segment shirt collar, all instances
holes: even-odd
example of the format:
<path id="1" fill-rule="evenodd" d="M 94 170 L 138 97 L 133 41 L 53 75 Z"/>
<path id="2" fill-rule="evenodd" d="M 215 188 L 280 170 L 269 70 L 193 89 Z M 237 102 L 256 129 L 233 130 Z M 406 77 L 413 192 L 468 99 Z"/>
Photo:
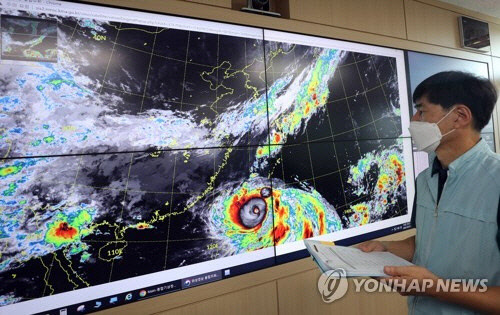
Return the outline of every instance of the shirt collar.
<path id="1" fill-rule="evenodd" d="M 478 154 L 484 153 L 488 151 L 490 151 L 490 149 L 488 145 L 485 140 L 481 138 L 479 142 L 474 146 L 455 160 L 451 163 L 450 163 L 449 167 L 450 171 L 454 171 L 463 167 L 470 159 L 474 157 Z"/>
<path id="2" fill-rule="evenodd" d="M 432 165 L 431 176 L 433 176 L 438 173 L 441 173 L 447 171 L 447 169 L 442 167 L 442 165 L 441 164 L 436 155 L 436 157 L 435 157 Z"/>
<path id="3" fill-rule="evenodd" d="M 453 161 L 447 168 L 452 172 L 458 169 L 465 165 L 469 159 L 473 158 L 476 154 L 490 150 L 488 145 L 485 140 L 481 138 L 479 142 L 466 152 Z M 430 163 L 432 161 L 431 176 L 432 176 L 438 172 L 448 170 L 443 168 L 436 155 L 433 151 L 429 156 Z"/>

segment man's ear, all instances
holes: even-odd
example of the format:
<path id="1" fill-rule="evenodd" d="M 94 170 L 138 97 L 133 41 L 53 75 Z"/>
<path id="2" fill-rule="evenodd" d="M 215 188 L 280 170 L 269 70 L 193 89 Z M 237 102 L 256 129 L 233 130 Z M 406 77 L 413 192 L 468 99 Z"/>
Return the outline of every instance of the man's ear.
<path id="1" fill-rule="evenodd" d="M 466 106 L 462 104 L 457 104 L 455 110 L 458 116 L 455 122 L 453 123 L 459 128 L 464 127 L 472 124 L 473 122 L 473 117 L 471 112 L 470 109 Z"/>

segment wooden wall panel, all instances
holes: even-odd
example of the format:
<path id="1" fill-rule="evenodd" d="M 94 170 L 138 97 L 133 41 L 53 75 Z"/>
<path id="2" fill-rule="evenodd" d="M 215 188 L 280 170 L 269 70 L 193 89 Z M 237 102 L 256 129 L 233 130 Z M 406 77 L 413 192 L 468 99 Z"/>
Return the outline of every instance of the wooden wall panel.
<path id="1" fill-rule="evenodd" d="M 426 4 L 411 0 L 405 0 L 405 5 L 408 39 L 411 40 L 449 47 L 454 48 L 460 48 L 458 21 L 459 14 Z"/>
<path id="2" fill-rule="evenodd" d="M 223 7 L 227 8 L 231 8 L 232 5 L 231 0 L 184 0 L 186 1 L 199 3 L 209 5 Z"/>
<path id="3" fill-rule="evenodd" d="M 350 1 L 336 0 L 312 0 L 308 1 L 298 0 L 290 0 L 290 18 L 298 20 L 309 21 L 351 29 L 359 30 L 367 32 L 402 38 L 406 38 L 406 31 L 404 17 L 404 7 L 403 0 L 354 0 Z"/>
<path id="4" fill-rule="evenodd" d="M 117 315 L 122 315 L 124 312 L 136 314 L 152 314 L 185 306 L 190 304 L 224 295 L 256 286 L 310 270 L 318 268 L 311 259 L 302 259 L 293 262 L 265 269 L 216 282 L 200 286 L 137 302 L 128 305 L 124 305 L 102 311 L 96 314 Z M 411 233 L 411 230 L 389 236 L 402 238 L 403 233 Z"/>
<path id="5" fill-rule="evenodd" d="M 333 5 L 333 1 L 327 0 L 314 0 L 308 1 L 294 0 L 290 0 L 290 18 L 293 19 L 307 21 L 313 21 L 316 23 L 331 25 L 333 20 L 331 14 Z"/>
<path id="6" fill-rule="evenodd" d="M 140 1 L 132 0 L 87 0 L 91 2 L 114 5 L 114 6 L 134 8 L 184 16 L 246 25 L 293 32 L 327 37 L 383 46 L 405 49 L 461 58 L 491 63 L 491 56 L 480 54 L 465 50 L 459 50 L 446 47 L 406 40 L 401 38 L 391 37 L 370 33 L 303 21 L 278 18 L 246 13 L 234 10 L 219 7 L 199 5 L 199 4 L 186 1 L 180 1 L 144 0 Z"/>
<path id="7" fill-rule="evenodd" d="M 327 303 L 323 302 L 317 287 L 317 282 L 321 274 L 317 268 L 297 275 L 278 280 L 278 297 L 280 314 L 318 314 L 316 315 L 331 314 L 407 314 L 406 298 L 401 296 L 397 293 L 375 292 L 370 293 L 362 291 L 358 293 L 355 292 L 355 286 L 352 280 L 348 281 L 349 287 L 345 296 L 331 303 Z"/>
<path id="8" fill-rule="evenodd" d="M 453 12 L 475 18 L 481 20 L 495 23 L 500 24 L 500 18 L 495 17 L 474 11 L 445 2 L 437 0 L 416 0 L 416 1 L 427 4 L 447 10 Z"/>
<path id="9" fill-rule="evenodd" d="M 429 10 L 434 10 L 433 8 L 443 9 L 445 11 L 452 14 L 456 14 L 457 17 L 461 15 L 468 16 L 480 20 L 485 21 L 489 23 L 490 30 L 490 34 L 492 38 L 491 53 L 496 56 L 500 56 L 500 18 L 495 17 L 476 12 L 460 7 L 447 3 L 434 0 L 412 0 L 420 3 L 430 5 L 428 6 L 432 8 Z"/>
<path id="10" fill-rule="evenodd" d="M 500 57 L 500 24 L 493 23 L 489 23 L 490 36 L 491 46 L 491 52 L 493 56 Z"/>
<path id="11" fill-rule="evenodd" d="M 214 315 L 227 314 L 250 315 L 258 314 L 267 315 L 278 315 L 278 302 L 276 286 L 276 282 L 272 281 L 264 284 L 235 292 L 207 300 L 191 304 L 187 306 L 159 313 L 163 315 Z"/>

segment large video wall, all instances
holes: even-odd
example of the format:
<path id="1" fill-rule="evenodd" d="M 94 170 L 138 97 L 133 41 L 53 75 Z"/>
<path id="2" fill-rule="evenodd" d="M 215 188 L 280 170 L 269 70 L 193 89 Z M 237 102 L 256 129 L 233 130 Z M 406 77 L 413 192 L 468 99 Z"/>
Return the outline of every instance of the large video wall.
<path id="1" fill-rule="evenodd" d="M 40 312 L 175 280 L 182 281 L 179 290 L 195 285 L 198 275 L 214 272 L 213 281 L 234 275 L 227 270 L 263 261 L 259 266 L 273 266 L 278 259 L 305 249 L 302 240 L 311 237 L 335 241 L 403 227 L 409 220 L 413 194 L 411 143 L 407 130 L 409 119 L 403 52 L 399 50 L 234 25 L 71 3 L 59 2 L 56 10 L 49 4 L 16 9 L 3 6 L 1 19 L 0 106 L 0 302 L 1 311 Z"/>

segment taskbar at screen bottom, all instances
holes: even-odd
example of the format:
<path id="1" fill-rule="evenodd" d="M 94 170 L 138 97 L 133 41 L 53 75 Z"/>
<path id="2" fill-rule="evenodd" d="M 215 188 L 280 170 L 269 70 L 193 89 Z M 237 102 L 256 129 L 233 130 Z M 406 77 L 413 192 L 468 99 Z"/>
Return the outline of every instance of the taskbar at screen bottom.
<path id="1" fill-rule="evenodd" d="M 245 264 L 205 273 L 151 286 L 107 296 L 97 299 L 70 305 L 63 307 L 42 312 L 36 314 L 64 315 L 77 314 L 87 314 L 143 300 L 178 291 L 224 279 L 240 275 L 304 258 L 309 257 L 309 254 L 306 249 Z M 348 246 L 372 239 L 407 230 L 413 228 L 409 222 L 391 227 L 352 237 L 336 241 L 335 244 L 343 246 Z"/>
<path id="2" fill-rule="evenodd" d="M 69 300 L 67 306 L 42 312 L 36 313 L 36 315 L 42 314 L 53 315 L 87 314 L 107 309 L 132 303 L 178 291 L 224 279 L 247 273 L 265 268 L 271 267 L 275 265 L 275 257 L 269 258 L 245 264 L 205 273 L 147 287 L 123 292 L 84 302 L 73 304 Z"/>

